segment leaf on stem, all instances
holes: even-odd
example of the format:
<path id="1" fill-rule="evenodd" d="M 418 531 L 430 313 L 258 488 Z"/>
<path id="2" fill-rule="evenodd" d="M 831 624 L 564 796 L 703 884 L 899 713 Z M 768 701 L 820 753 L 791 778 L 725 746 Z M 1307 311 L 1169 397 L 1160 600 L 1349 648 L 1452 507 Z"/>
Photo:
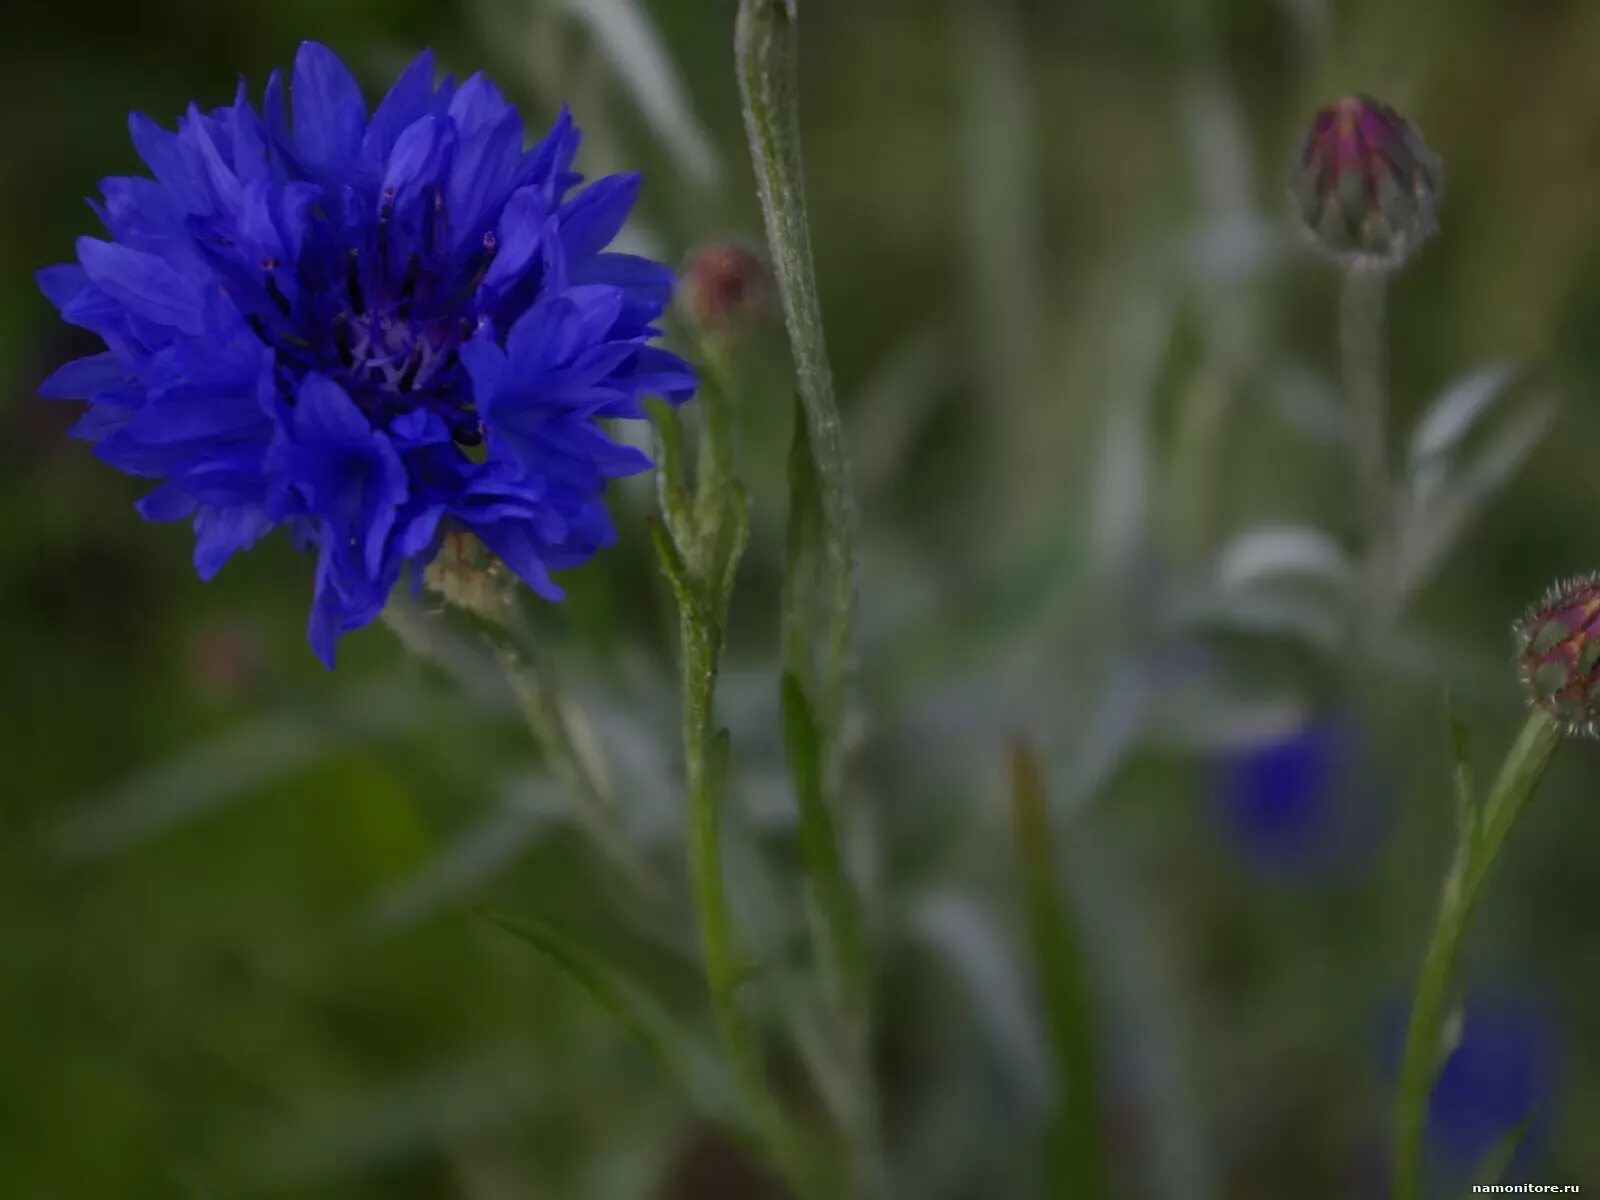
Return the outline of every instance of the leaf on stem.
<path id="1" fill-rule="evenodd" d="M 751 1127 L 730 1102 L 732 1087 L 728 1079 L 706 1076 L 714 1068 L 696 1048 L 692 1036 L 620 972 L 542 920 L 510 914 L 488 906 L 477 906 L 475 913 L 530 946 L 614 1018 L 632 1039 L 701 1110 L 747 1140 L 753 1135 Z"/>
<path id="2" fill-rule="evenodd" d="M 1502 1183 L 1529 1129 L 1532 1118 L 1530 1114 L 1504 1135 L 1482 1160 L 1476 1175 L 1475 1192 Z"/>

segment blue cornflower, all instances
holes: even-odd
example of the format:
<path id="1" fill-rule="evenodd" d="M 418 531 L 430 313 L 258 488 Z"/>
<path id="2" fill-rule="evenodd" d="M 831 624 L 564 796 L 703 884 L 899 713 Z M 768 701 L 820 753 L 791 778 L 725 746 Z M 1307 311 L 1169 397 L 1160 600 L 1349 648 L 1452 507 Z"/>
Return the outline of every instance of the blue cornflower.
<path id="1" fill-rule="evenodd" d="M 1218 756 L 1212 775 L 1213 800 L 1226 835 L 1249 863 L 1261 873 L 1280 877 L 1314 875 L 1358 865 L 1373 852 L 1389 818 L 1364 735 L 1346 713 L 1324 714 L 1287 733 L 1227 748 Z"/>
<path id="2" fill-rule="evenodd" d="M 288 91 L 275 71 L 258 114 L 241 87 L 233 105 L 204 112 L 192 105 L 172 133 L 137 113 L 131 119 L 132 140 L 155 178 L 106 178 L 96 209 L 111 239 L 81 238 L 75 263 L 42 270 L 39 284 L 66 319 L 102 337 L 107 351 L 66 365 L 41 386 L 43 396 L 91 402 L 74 432 L 119 470 L 161 481 L 138 505 L 147 520 L 193 519 L 197 573 L 209 580 L 229 557 L 280 525 L 317 556 L 309 638 L 330 666 L 338 636 L 372 621 L 408 565 L 420 574 L 451 529 L 475 535 L 542 597 L 562 597 L 548 572 L 581 564 L 616 537 L 602 498 L 607 480 L 649 468 L 646 455 L 608 439 L 595 418 L 641 418 L 644 395 L 684 401 L 696 382 L 683 360 L 651 344 L 674 279 L 667 266 L 607 249 L 639 192 L 637 175 L 613 175 L 574 191 L 583 178 L 570 169 L 581 137 L 568 112 L 528 151 L 519 114 L 483 76 L 437 84 L 431 54 L 418 56 L 370 116 L 353 76 L 327 47 L 302 45 Z"/>

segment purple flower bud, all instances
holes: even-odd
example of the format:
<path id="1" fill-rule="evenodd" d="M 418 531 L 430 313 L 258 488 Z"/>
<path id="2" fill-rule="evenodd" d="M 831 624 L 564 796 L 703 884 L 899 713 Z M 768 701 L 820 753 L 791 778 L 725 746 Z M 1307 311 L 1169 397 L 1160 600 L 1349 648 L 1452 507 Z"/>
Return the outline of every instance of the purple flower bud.
<path id="1" fill-rule="evenodd" d="M 1415 125 L 1391 107 L 1364 95 L 1346 96 L 1322 108 L 1313 119 L 1300 148 L 1291 188 L 1302 222 L 1321 246 L 1350 263 L 1384 269 L 1396 267 L 1436 229 L 1436 208 L 1443 184 L 1439 159 L 1428 149 Z"/>
<path id="2" fill-rule="evenodd" d="M 1557 584 L 1515 627 L 1520 675 L 1534 702 L 1573 734 L 1600 736 L 1600 575 L 1589 575 Z"/>

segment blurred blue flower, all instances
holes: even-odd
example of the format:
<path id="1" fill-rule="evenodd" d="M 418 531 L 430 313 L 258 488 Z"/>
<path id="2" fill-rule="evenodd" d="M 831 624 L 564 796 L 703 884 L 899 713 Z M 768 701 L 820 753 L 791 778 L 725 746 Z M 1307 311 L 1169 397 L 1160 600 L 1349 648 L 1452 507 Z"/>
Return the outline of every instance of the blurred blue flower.
<path id="1" fill-rule="evenodd" d="M 1430 1175 L 1453 1187 L 1475 1177 L 1491 1154 L 1527 1122 L 1505 1176 L 1510 1180 L 1534 1167 L 1549 1125 L 1558 1086 L 1557 1029 L 1547 1008 L 1529 996 L 1486 991 L 1468 997 L 1461 1011 L 1459 1040 L 1446 1061 L 1430 1097 L 1426 1141 Z M 1392 1084 L 1397 1075 L 1409 1006 L 1394 1004 L 1384 1021 L 1383 1060 Z"/>
<path id="2" fill-rule="evenodd" d="M 1461 1040 L 1445 1064 L 1430 1100 L 1428 1135 L 1429 1151 L 1446 1171 L 1469 1174 L 1519 1125 L 1529 1122 L 1511 1169 L 1519 1170 L 1536 1156 L 1557 1079 L 1553 1023 L 1538 1006 L 1523 999 L 1489 995 L 1468 1002 L 1464 1011 Z"/>
<path id="3" fill-rule="evenodd" d="M 75 263 L 42 270 L 39 284 L 66 320 L 95 332 L 107 351 L 63 366 L 40 389 L 45 397 L 91 401 L 75 430 L 111 466 L 161 482 L 138 505 L 147 520 L 193 519 L 196 571 L 209 580 L 229 557 L 280 525 L 317 557 L 309 638 L 329 666 L 338 636 L 373 620 L 408 564 L 420 574 L 450 528 L 474 534 L 543 597 L 562 597 L 548 572 L 579 565 L 616 536 L 602 499 L 607 480 L 649 468 L 646 455 L 608 439 L 594 418 L 640 418 L 645 394 L 680 402 L 693 393 L 694 375 L 680 358 L 651 345 L 674 275 L 660 263 L 607 250 L 638 194 L 637 175 L 610 176 L 581 189 L 571 167 L 580 136 L 565 110 L 545 138 L 525 151 L 522 119 L 484 77 L 436 85 L 431 54 L 420 55 L 370 115 L 353 76 L 328 48 L 307 42 L 298 53 L 288 94 L 275 71 L 259 115 L 241 90 L 231 106 L 204 112 L 192 105 L 172 133 L 137 113 L 131 120 L 132 140 L 155 178 L 106 178 L 96 209 L 111 239 L 81 238 Z"/>
<path id="4" fill-rule="evenodd" d="M 1225 749 L 1218 754 L 1211 777 L 1213 804 L 1228 840 L 1254 869 L 1271 876 L 1296 877 L 1352 868 L 1370 860 L 1390 817 L 1363 734 L 1346 714 L 1336 713 L 1319 717 L 1287 733 Z"/>

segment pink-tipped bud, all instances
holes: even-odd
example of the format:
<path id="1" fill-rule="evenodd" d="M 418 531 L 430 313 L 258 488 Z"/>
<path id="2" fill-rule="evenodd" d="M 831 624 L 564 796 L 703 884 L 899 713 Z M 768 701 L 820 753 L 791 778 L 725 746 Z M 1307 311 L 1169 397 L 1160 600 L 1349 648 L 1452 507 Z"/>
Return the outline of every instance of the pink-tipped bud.
<path id="1" fill-rule="evenodd" d="M 1600 736 L 1600 575 L 1591 575 L 1557 584 L 1515 627 L 1520 675 L 1534 702 L 1573 734 Z"/>
<path id="2" fill-rule="evenodd" d="M 1390 269 L 1399 266 L 1435 229 L 1443 176 L 1439 160 L 1426 145 L 1415 125 L 1390 106 L 1362 94 L 1336 100 L 1317 112 L 1303 140 L 1290 188 L 1303 223 L 1321 246 L 1351 264 Z"/>
<path id="3" fill-rule="evenodd" d="M 692 251 L 684 269 L 685 296 L 692 314 L 701 327 L 711 332 L 726 332 L 754 321 L 765 313 L 771 297 L 770 279 L 766 263 L 759 253 L 740 241 L 726 239 L 707 243 Z"/>

